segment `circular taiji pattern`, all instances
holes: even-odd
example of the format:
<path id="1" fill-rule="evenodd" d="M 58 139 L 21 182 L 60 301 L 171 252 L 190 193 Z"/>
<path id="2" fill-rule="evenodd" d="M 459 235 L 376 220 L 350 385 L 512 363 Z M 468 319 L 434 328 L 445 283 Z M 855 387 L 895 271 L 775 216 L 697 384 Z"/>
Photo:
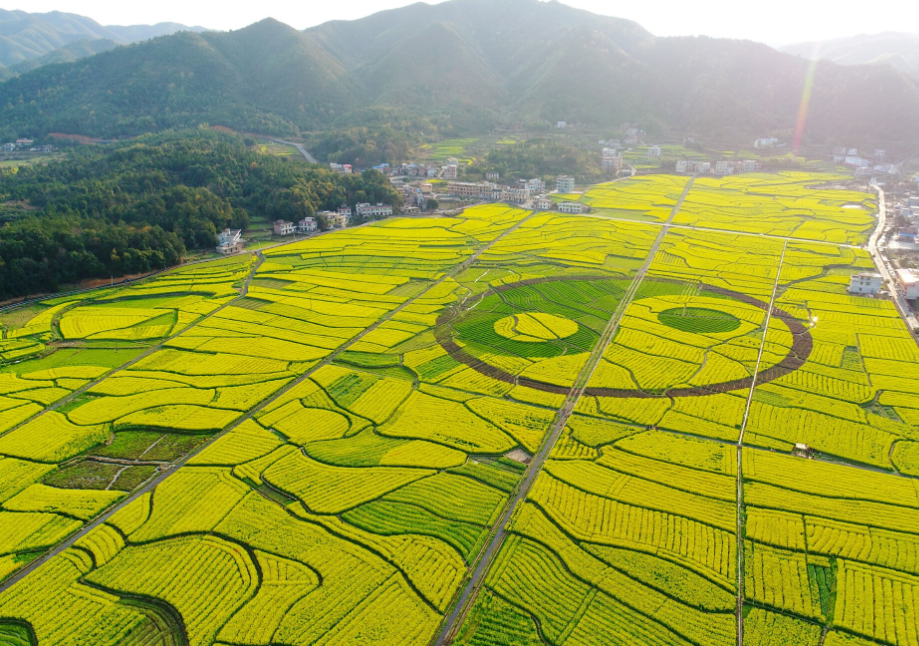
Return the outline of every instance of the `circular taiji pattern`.
<path id="1" fill-rule="evenodd" d="M 510 340 L 531 343 L 537 343 L 568 338 L 577 332 L 580 326 L 574 321 L 558 316 L 541 312 L 529 312 L 504 317 L 495 322 L 493 326 L 496 333 Z"/>
<path id="2" fill-rule="evenodd" d="M 470 367 L 482 374 L 502 382 L 523 386 L 545 392 L 568 395 L 570 388 L 543 382 L 510 373 L 471 354 L 453 340 L 450 324 L 459 312 L 446 309 L 438 318 L 435 329 L 437 341 L 453 359 Z M 813 340 L 809 328 L 781 309 L 773 307 L 771 317 L 785 324 L 792 336 L 793 342 L 782 361 L 759 373 L 756 379 L 756 385 L 768 383 L 797 370 L 807 361 L 813 349 Z M 525 316 L 541 322 L 541 317 L 550 316 L 543 313 L 528 312 L 511 316 L 482 319 L 478 325 L 486 324 L 495 338 L 519 348 L 533 347 L 541 349 L 531 354 L 521 352 L 521 356 L 557 356 L 552 342 L 563 337 L 539 338 L 531 333 L 525 335 L 517 322 Z M 659 321 L 677 329 L 697 332 L 727 332 L 740 326 L 740 320 L 727 313 L 707 308 L 672 308 L 659 314 Z M 697 387 L 668 388 L 663 395 L 670 397 L 696 397 L 747 389 L 753 386 L 754 381 L 751 376 L 722 383 L 715 383 Z M 724 288 L 702 284 L 700 290 L 745 303 L 765 312 L 769 310 L 769 304 L 753 297 Z M 590 396 L 626 398 L 649 398 L 662 396 L 635 389 L 586 388 L 583 393 Z M 602 280 L 608 277 L 556 278 L 532 279 L 493 287 L 493 292 L 505 292 L 523 286 L 563 280 Z M 578 334 L 587 332 L 573 321 L 556 316 L 552 318 L 574 325 Z M 472 323 L 461 319 L 456 321 L 460 326 Z M 555 352 L 543 352 L 542 348 L 552 348 Z M 691 325 L 710 326 L 706 330 Z M 557 334 L 562 330 L 554 329 L 552 334 Z M 524 341 L 520 336 L 530 336 Z M 482 338 L 480 334 L 471 338 Z"/>
<path id="3" fill-rule="evenodd" d="M 681 307 L 665 310 L 658 315 L 658 320 L 665 325 L 682 331 L 706 334 L 731 332 L 741 327 L 741 320 L 728 313 L 706 308 L 690 307 Z"/>

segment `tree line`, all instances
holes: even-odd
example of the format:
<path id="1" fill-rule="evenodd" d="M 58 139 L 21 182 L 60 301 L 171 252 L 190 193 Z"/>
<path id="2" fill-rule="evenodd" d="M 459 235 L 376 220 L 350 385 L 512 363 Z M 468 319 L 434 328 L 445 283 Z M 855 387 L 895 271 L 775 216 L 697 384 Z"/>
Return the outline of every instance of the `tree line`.
<path id="1" fill-rule="evenodd" d="M 0 170 L 0 201 L 3 205 L 0 230 L 0 300 L 58 289 L 60 285 L 85 279 L 147 272 L 180 263 L 188 250 L 217 246 L 217 233 L 227 227 L 247 230 L 251 215 L 296 221 L 320 211 L 363 202 L 385 202 L 399 206 L 402 198 L 378 172 L 342 176 L 317 166 L 262 153 L 240 136 L 201 129 L 150 136 L 113 146 L 73 148 L 66 159 L 45 164 Z"/>

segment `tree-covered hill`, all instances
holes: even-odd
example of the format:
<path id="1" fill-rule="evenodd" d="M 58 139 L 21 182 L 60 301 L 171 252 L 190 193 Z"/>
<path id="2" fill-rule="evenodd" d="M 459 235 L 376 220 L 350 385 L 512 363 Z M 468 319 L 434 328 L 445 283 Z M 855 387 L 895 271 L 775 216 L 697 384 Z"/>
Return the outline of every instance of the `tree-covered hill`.
<path id="1" fill-rule="evenodd" d="M 232 33 L 181 33 L 110 51 L 67 64 L 46 66 L 0 85 L 0 138 L 39 137 L 54 132 L 106 137 L 125 137 L 172 128 L 195 127 L 203 123 L 226 125 L 239 131 L 289 135 L 368 126 L 361 118 L 390 114 L 395 121 L 428 120 L 453 137 L 486 132 L 501 124 L 570 122 L 610 128 L 626 121 L 639 123 L 650 132 L 677 131 L 722 139 L 743 140 L 773 134 L 789 137 L 795 129 L 809 67 L 808 61 L 753 42 L 706 38 L 656 38 L 631 21 L 599 16 L 555 2 L 532 0 L 451 0 L 432 6 L 420 3 L 350 22 L 335 21 L 301 33 L 270 18 Z M 816 69 L 806 135 L 813 143 L 843 140 L 851 145 L 911 146 L 919 137 L 919 82 L 888 66 L 842 66 L 822 61 Z"/>
<path id="2" fill-rule="evenodd" d="M 0 172 L 0 202 L 5 203 L 0 230 L 0 299 L 47 291 L 86 278 L 139 273 L 178 263 L 188 249 L 216 246 L 216 232 L 226 227 L 247 228 L 250 214 L 295 220 L 347 203 L 382 201 L 398 204 L 399 197 L 381 174 L 372 172 L 344 177 L 318 167 L 255 152 L 238 136 L 203 130 L 152 136 L 114 147 L 74 149 L 68 160 Z"/>

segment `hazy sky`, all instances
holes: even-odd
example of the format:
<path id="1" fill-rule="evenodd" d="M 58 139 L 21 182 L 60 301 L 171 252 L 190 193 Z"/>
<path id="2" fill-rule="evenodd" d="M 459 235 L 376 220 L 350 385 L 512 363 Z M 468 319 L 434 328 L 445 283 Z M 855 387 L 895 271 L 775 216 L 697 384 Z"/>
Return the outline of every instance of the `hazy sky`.
<path id="1" fill-rule="evenodd" d="M 821 0 L 773 0 L 767 3 L 732 0 L 710 0 L 700 3 L 683 0 L 622 1 L 616 0 L 565 0 L 569 4 L 601 14 L 633 19 L 656 35 L 703 35 L 751 39 L 774 44 L 780 44 L 885 31 L 919 30 L 919 3 L 909 0 L 874 0 L 868 5 L 851 1 L 831 3 Z M 356 19 L 382 10 L 411 4 L 413 0 L 305 0 L 293 1 L 277 0 L 205 2 L 198 0 L 21 0 L 10 2 L 3 0 L 2 8 L 39 12 L 55 10 L 86 15 L 104 24 L 149 24 L 168 21 L 223 30 L 240 28 L 269 16 L 301 29 L 335 19 Z"/>

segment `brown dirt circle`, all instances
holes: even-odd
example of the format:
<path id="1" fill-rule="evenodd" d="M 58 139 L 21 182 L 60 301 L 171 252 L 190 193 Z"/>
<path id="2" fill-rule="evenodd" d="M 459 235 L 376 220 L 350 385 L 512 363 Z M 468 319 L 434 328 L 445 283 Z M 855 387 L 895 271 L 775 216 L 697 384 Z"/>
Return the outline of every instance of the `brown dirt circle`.
<path id="1" fill-rule="evenodd" d="M 453 341 L 449 324 L 458 313 L 449 309 L 440 314 L 436 322 L 435 335 L 438 342 L 454 360 L 466 365 L 483 375 L 511 385 L 518 385 L 548 393 L 568 395 L 570 388 L 514 375 L 485 362 L 470 354 Z M 801 368 L 808 359 L 813 349 L 813 339 L 808 328 L 782 309 L 773 307 L 771 316 L 780 320 L 787 326 L 793 336 L 792 346 L 782 361 L 759 374 L 756 380 L 757 385 L 768 383 Z M 617 398 L 696 397 L 747 389 L 753 386 L 753 376 L 741 379 L 698 387 L 668 389 L 665 393 L 652 394 L 641 390 L 604 388 L 586 388 L 584 395 Z M 584 276 L 580 277 L 554 277 L 539 279 L 531 279 L 494 287 L 489 291 L 500 292 L 527 285 L 563 280 L 599 280 L 611 278 L 608 276 Z M 769 304 L 744 294 L 723 288 L 702 284 L 701 290 L 730 297 L 768 312 Z M 479 298 L 489 293 L 485 292 Z"/>

